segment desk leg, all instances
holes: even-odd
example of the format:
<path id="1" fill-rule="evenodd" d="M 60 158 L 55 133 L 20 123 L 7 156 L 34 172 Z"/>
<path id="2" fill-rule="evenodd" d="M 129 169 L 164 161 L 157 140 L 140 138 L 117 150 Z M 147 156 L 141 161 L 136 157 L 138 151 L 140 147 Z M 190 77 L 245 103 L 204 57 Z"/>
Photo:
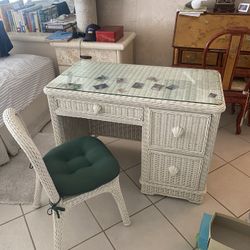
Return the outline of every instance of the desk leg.
<path id="1" fill-rule="evenodd" d="M 72 117 L 74 116 L 73 112 L 70 117 L 65 114 L 66 115 L 57 115 L 56 111 L 57 109 L 57 105 L 56 100 L 52 97 L 49 96 L 48 99 L 51 118 L 52 125 L 54 134 L 55 142 L 56 145 L 59 145 L 65 142 L 78 137 L 83 136 L 89 135 L 89 122 L 88 119 Z"/>
<path id="2" fill-rule="evenodd" d="M 50 113 L 53 130 L 55 142 L 56 145 L 60 145 L 61 144 L 65 141 L 65 137 L 62 120 L 61 117 L 56 114 L 56 107 L 57 109 L 56 101 L 53 97 L 49 96 L 48 97 L 48 101 Z"/>

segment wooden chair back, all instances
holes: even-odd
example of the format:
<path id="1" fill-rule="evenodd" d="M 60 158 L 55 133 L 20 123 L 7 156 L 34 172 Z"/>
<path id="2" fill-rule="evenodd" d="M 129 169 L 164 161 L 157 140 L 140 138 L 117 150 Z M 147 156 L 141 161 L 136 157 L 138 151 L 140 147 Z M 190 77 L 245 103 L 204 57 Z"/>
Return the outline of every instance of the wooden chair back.
<path id="1" fill-rule="evenodd" d="M 209 51 L 213 51 L 210 49 L 211 45 L 215 40 L 220 39 L 224 39 L 228 41 L 223 58 L 222 66 L 218 69 L 222 76 L 223 88 L 225 90 L 231 90 L 231 87 L 232 83 L 235 73 L 236 68 L 239 58 L 243 42 L 250 34 L 250 29 L 249 29 L 245 27 L 233 27 L 222 31 L 218 33 L 211 37 L 211 39 L 206 43 L 203 54 L 203 59 L 202 64 L 203 68 L 207 68 L 207 56 Z"/>

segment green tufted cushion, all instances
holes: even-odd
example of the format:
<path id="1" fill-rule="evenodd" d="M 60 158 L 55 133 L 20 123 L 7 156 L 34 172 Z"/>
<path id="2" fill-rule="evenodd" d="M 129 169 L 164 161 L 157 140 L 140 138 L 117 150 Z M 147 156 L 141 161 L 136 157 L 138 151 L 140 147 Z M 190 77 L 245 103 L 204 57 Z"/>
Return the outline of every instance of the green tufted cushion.
<path id="1" fill-rule="evenodd" d="M 101 141 L 94 137 L 87 136 L 72 140 L 53 149 L 46 154 L 43 159 L 51 177 L 53 180 L 58 192 L 61 197 L 66 196 L 80 194 L 93 190 L 102 185 L 114 179 L 119 173 L 119 166 L 118 162 L 111 153 Z"/>

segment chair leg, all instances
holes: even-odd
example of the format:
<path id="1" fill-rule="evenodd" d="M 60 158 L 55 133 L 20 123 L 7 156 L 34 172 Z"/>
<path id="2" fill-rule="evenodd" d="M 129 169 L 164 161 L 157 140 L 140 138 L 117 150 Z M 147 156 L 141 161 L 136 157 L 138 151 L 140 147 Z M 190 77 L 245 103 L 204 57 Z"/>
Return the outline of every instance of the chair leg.
<path id="1" fill-rule="evenodd" d="M 248 101 L 247 112 L 247 126 L 250 126 L 250 101 Z"/>
<path id="2" fill-rule="evenodd" d="M 231 106 L 231 114 L 234 114 L 235 112 L 235 103 L 232 103 Z"/>
<path id="3" fill-rule="evenodd" d="M 61 212 L 60 214 L 60 218 L 58 218 L 56 213 L 54 211 L 53 214 L 53 232 L 54 246 L 54 250 L 61 250 L 62 248 L 62 238 L 63 222 L 64 216 Z"/>
<path id="4" fill-rule="evenodd" d="M 241 132 L 241 125 L 245 109 L 245 105 L 244 104 L 240 104 L 240 106 L 241 108 L 236 120 L 236 134 L 240 134 Z"/>
<path id="5" fill-rule="evenodd" d="M 125 203 L 121 190 L 119 182 L 119 177 L 117 177 L 117 180 L 112 188 L 112 190 L 110 191 L 114 198 L 119 210 L 123 223 L 125 226 L 129 226 L 131 223 L 127 209 Z"/>
<path id="6" fill-rule="evenodd" d="M 37 175 L 36 174 L 35 187 L 35 191 L 34 196 L 33 207 L 35 208 L 39 208 L 41 204 L 41 198 L 42 186 L 39 179 Z"/>

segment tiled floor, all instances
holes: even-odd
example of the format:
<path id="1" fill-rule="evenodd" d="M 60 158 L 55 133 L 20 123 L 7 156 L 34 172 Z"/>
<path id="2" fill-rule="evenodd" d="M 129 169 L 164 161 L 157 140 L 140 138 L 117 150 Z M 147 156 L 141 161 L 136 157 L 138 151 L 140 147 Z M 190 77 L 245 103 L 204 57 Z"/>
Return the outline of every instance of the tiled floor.
<path id="1" fill-rule="evenodd" d="M 101 138 L 119 160 L 121 165 L 120 183 L 132 222 L 130 227 L 123 226 L 116 206 L 111 196 L 106 194 L 97 197 L 89 200 L 84 204 L 72 210 L 65 222 L 63 249 L 86 250 L 110 250 L 114 249 L 125 250 L 149 250 L 153 249 L 160 250 L 178 250 L 193 249 L 195 245 L 195 237 L 199 227 L 201 217 L 204 212 L 212 213 L 217 211 L 249 221 L 250 202 L 250 128 L 244 125 L 242 135 L 234 136 L 234 117 L 224 112 L 216 142 L 213 159 L 208 179 L 208 191 L 203 204 L 199 205 L 192 204 L 187 201 L 159 196 L 151 196 L 143 195 L 140 191 L 139 177 L 140 173 L 140 143 L 110 138 Z M 31 206 L 11 205 L 0 205 L 0 249 L 21 250 L 37 249 L 46 250 L 52 249 L 52 218 L 46 214 L 48 198 L 43 193 L 43 207 L 35 211 Z M 42 132 L 51 133 L 51 127 L 47 126 Z"/>

